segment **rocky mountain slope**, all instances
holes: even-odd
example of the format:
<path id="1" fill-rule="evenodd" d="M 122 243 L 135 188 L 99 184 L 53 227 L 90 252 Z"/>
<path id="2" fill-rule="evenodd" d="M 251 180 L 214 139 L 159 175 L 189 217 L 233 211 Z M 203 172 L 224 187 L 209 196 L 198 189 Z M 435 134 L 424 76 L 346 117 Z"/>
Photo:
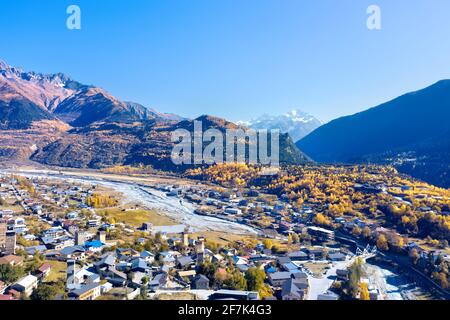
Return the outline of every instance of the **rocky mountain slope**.
<path id="1" fill-rule="evenodd" d="M 89 85 L 84 85 L 63 74 L 46 75 L 20 70 L 0 61 L 0 160 L 30 159 L 46 164 L 66 167 L 87 168 L 100 168 L 118 165 L 151 165 L 159 169 L 177 170 L 170 158 L 172 149 L 171 134 L 174 130 L 181 128 L 193 130 L 193 120 L 185 119 L 173 114 L 162 113 L 137 103 L 121 101 L 103 89 Z M 287 137 L 281 136 L 280 141 L 282 146 L 280 159 L 285 163 L 296 163 L 309 161 Z M 195 120 L 203 122 L 203 129 L 215 128 L 223 132 L 230 128 L 239 128 L 239 126 L 223 119 L 205 115 Z"/>

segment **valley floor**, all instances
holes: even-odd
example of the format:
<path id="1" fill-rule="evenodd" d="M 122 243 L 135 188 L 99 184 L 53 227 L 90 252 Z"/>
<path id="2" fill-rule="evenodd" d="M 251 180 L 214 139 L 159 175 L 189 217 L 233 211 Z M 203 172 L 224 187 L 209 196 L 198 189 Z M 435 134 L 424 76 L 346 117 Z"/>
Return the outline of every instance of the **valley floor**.
<path id="1" fill-rule="evenodd" d="M 164 215 L 179 223 L 178 225 L 161 226 L 155 227 L 159 231 L 169 233 L 181 233 L 187 226 L 192 232 L 207 231 L 212 231 L 236 234 L 249 235 L 257 235 L 258 231 L 251 227 L 245 225 L 224 220 L 217 218 L 194 214 L 196 207 L 193 203 L 182 202 L 176 197 L 169 197 L 163 192 L 151 187 L 151 185 L 158 184 L 170 184 L 179 185 L 188 184 L 190 181 L 168 177 L 159 176 L 139 177 L 135 177 L 113 174 L 107 174 L 89 171 L 89 172 L 79 170 L 61 171 L 48 170 L 28 168 L 18 168 L 11 170 L 4 170 L 3 172 L 29 177 L 44 177 L 79 183 L 95 183 L 106 187 L 123 194 L 124 203 L 138 203 L 147 209 L 155 210 Z"/>

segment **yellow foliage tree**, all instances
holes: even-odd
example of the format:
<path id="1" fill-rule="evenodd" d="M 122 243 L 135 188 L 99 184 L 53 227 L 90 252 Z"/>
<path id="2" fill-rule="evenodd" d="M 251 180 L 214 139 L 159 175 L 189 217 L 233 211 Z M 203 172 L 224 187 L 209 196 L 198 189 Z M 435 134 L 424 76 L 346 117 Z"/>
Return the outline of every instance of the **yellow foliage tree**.
<path id="1" fill-rule="evenodd" d="M 376 244 L 378 249 L 384 251 L 390 250 L 389 249 L 388 242 L 386 236 L 382 234 L 381 233 L 378 237 Z"/>
<path id="2" fill-rule="evenodd" d="M 363 282 L 360 285 L 360 300 L 370 300 L 370 296 L 368 288 L 367 283 Z"/>

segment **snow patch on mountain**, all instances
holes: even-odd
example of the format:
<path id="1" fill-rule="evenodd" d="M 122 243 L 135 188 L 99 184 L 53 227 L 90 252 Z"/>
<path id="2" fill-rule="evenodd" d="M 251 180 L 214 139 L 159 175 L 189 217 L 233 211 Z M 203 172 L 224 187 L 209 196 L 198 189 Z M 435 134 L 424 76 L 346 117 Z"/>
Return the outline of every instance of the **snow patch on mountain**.
<path id="1" fill-rule="evenodd" d="M 265 129 L 270 130 L 279 130 L 283 133 L 288 133 L 294 141 L 298 141 L 322 125 L 324 123 L 311 115 L 300 110 L 293 110 L 283 115 L 269 115 L 265 114 L 257 118 L 247 121 L 239 121 L 238 124 L 257 130 L 261 130 Z"/>

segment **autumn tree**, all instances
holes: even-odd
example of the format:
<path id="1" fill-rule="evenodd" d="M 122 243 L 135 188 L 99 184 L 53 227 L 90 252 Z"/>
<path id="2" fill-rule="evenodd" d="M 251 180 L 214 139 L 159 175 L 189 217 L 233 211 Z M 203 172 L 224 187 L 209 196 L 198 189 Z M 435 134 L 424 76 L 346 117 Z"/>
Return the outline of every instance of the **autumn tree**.
<path id="1" fill-rule="evenodd" d="M 3 264 L 1 265 L 0 266 L 0 280 L 1 280 L 8 284 L 12 283 L 16 281 L 20 278 L 25 275 L 25 270 L 20 266 L 12 266 L 8 264 Z"/>
<path id="2" fill-rule="evenodd" d="M 389 249 L 388 242 L 386 236 L 382 234 L 380 234 L 377 239 L 376 245 L 378 249 L 384 251 L 388 251 Z"/>
<path id="3" fill-rule="evenodd" d="M 263 242 L 264 247 L 267 249 L 271 250 L 273 246 L 273 244 L 272 240 L 268 239 L 264 239 Z"/>
<path id="4" fill-rule="evenodd" d="M 247 290 L 252 291 L 256 291 L 260 293 L 261 298 L 271 296 L 271 289 L 264 283 L 266 276 L 264 270 L 254 267 L 250 268 L 249 268 L 245 274 L 245 279 L 247 283 Z"/>
<path id="5" fill-rule="evenodd" d="M 328 226 L 331 222 L 328 217 L 327 217 L 321 213 L 319 213 L 314 217 L 313 221 L 315 224 L 324 226 Z"/>
<path id="6" fill-rule="evenodd" d="M 366 226 L 366 227 L 363 228 L 362 233 L 363 237 L 367 239 L 370 238 L 371 234 L 371 232 L 370 228 Z"/>
<path id="7" fill-rule="evenodd" d="M 356 298 L 359 292 L 360 288 L 360 281 L 362 274 L 362 264 L 363 262 L 361 258 L 357 258 L 355 262 L 348 268 L 348 279 L 345 284 L 345 289 L 348 295 L 353 298 Z"/>
<path id="8" fill-rule="evenodd" d="M 444 289 L 450 288 L 449 287 L 449 282 L 448 284 L 447 274 L 444 272 L 433 272 L 432 277 L 433 279 L 437 281 L 440 286 Z"/>
<path id="9" fill-rule="evenodd" d="M 353 235 L 357 237 L 359 237 L 360 236 L 362 232 L 360 227 L 356 225 L 353 229 L 352 232 Z"/>
<path id="10" fill-rule="evenodd" d="M 230 289 L 237 290 L 246 290 L 247 288 L 247 281 L 243 274 L 238 270 L 236 268 L 231 274 L 228 278 L 224 280 L 224 284 Z"/>
<path id="11" fill-rule="evenodd" d="M 416 265 L 420 257 L 420 256 L 416 248 L 413 248 L 411 251 L 410 256 L 414 265 Z"/>
<path id="12" fill-rule="evenodd" d="M 360 286 L 360 300 L 370 300 L 370 296 L 367 283 L 366 282 L 362 282 Z"/>

